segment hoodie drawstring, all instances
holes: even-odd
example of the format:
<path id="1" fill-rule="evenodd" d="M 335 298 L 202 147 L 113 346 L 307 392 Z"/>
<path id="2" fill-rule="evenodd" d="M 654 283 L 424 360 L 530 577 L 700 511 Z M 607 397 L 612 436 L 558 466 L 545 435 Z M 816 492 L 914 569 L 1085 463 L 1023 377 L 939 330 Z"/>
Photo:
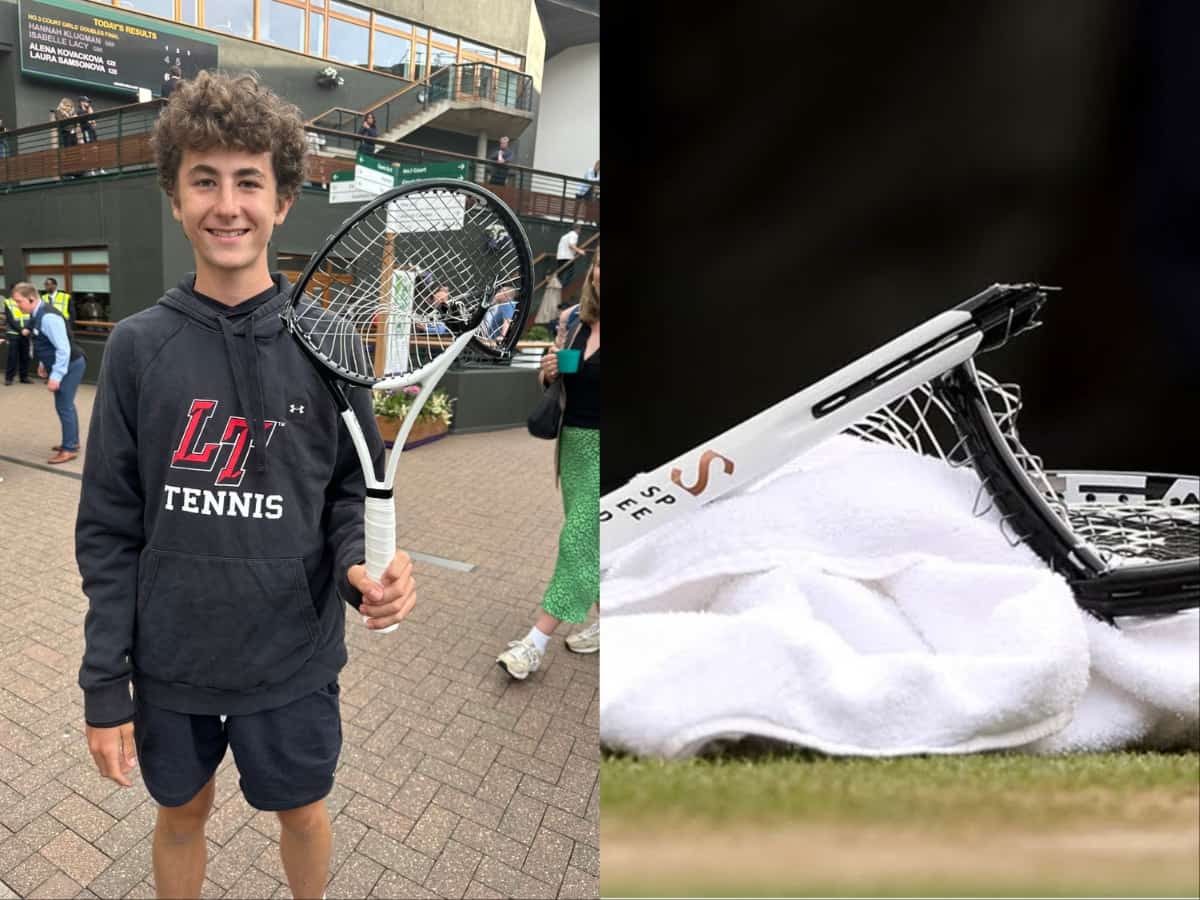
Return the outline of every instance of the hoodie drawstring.
<path id="1" fill-rule="evenodd" d="M 245 333 L 249 342 L 247 366 L 244 359 L 239 366 L 238 350 L 233 338 L 238 335 L 228 317 L 224 316 L 218 317 L 239 403 L 249 418 L 251 447 L 258 449 L 253 455 L 256 461 L 256 470 L 261 473 L 266 471 L 266 453 L 261 439 L 261 431 L 265 426 L 265 408 L 259 364 L 259 355 L 256 340 L 254 318 L 251 314 Z M 257 402 L 252 409 L 247 397 L 253 397 Z M 248 378 L 253 383 L 247 387 L 244 383 Z"/>

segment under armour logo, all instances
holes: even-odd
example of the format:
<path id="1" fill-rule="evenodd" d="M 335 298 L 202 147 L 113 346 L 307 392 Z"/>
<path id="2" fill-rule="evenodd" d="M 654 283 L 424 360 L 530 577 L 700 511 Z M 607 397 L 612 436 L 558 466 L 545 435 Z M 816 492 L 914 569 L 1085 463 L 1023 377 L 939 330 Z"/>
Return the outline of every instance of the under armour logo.
<path id="1" fill-rule="evenodd" d="M 303 405 L 289 404 L 289 414 L 304 414 L 305 407 Z"/>

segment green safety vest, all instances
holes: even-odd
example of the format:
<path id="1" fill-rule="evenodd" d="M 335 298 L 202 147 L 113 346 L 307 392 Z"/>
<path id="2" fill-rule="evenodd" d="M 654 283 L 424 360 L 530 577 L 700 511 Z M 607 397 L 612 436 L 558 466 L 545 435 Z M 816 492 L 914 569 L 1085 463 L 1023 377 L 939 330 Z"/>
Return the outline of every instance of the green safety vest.
<path id="1" fill-rule="evenodd" d="M 69 309 L 69 304 L 71 296 L 68 292 L 58 291 L 53 294 L 45 293 L 41 295 L 41 299 L 51 305 L 61 313 L 65 319 L 69 320 L 70 316 Z"/>

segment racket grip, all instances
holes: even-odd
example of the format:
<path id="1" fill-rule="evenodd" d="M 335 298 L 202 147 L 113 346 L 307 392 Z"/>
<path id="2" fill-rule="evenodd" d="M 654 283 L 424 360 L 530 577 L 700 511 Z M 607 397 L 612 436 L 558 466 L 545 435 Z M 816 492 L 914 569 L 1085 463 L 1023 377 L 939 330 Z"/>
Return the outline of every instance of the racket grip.
<path id="1" fill-rule="evenodd" d="M 394 502 L 389 492 L 388 497 L 379 497 L 369 496 L 365 498 L 364 532 L 365 550 L 365 565 L 368 575 L 377 582 L 381 582 L 382 575 L 396 551 Z M 375 632 L 379 634 L 388 634 L 398 629 L 398 623 Z M 365 626 L 368 618 L 364 616 L 363 621 Z"/>

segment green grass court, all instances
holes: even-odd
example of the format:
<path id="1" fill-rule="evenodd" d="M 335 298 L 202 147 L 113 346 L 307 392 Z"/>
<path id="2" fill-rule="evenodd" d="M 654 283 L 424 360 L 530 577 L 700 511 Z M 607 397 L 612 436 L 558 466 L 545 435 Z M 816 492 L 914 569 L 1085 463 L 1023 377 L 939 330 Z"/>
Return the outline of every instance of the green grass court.
<path id="1" fill-rule="evenodd" d="M 721 756 L 675 763 L 606 755 L 601 767 L 602 896 L 1197 896 L 1200 891 L 1200 754 L 1111 753 L 1058 757 L 997 754 L 885 759 L 831 758 L 809 753 L 782 754 L 734 748 Z"/>

